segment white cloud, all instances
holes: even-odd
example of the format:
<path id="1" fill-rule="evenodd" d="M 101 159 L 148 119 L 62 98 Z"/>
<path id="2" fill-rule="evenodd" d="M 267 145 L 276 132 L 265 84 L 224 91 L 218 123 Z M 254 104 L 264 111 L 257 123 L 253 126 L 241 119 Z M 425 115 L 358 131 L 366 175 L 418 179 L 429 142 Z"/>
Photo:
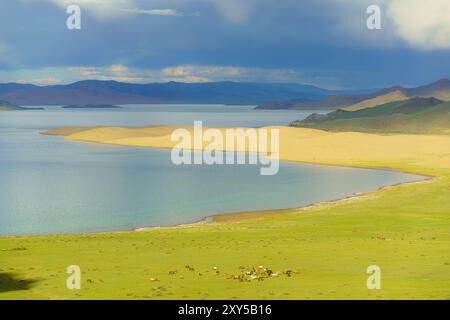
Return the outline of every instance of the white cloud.
<path id="1" fill-rule="evenodd" d="M 181 12 L 171 9 L 143 9 L 136 7 L 136 0 L 48 0 L 63 8 L 67 8 L 70 5 L 79 5 L 82 10 L 85 9 L 97 18 L 106 19 L 132 14 L 140 14 L 164 16 L 182 16 Z"/>
<path id="2" fill-rule="evenodd" d="M 89 77 L 98 75 L 100 69 L 95 67 L 68 67 L 64 70 L 70 73 L 77 73 L 85 77 Z"/>
<path id="3" fill-rule="evenodd" d="M 183 66 L 178 66 L 166 68 L 162 70 L 163 79 L 167 81 L 194 82 L 203 82 L 219 80 L 230 79 L 234 79 L 238 78 L 244 74 L 244 70 L 250 70 L 250 69 L 235 67 L 213 66 L 205 66 L 185 65 L 181 65 Z"/>
<path id="4" fill-rule="evenodd" d="M 69 83 L 84 80 L 113 80 L 122 82 L 135 83 L 165 82 L 169 81 L 184 82 L 188 83 L 197 82 L 231 81 L 262 82 L 300 82 L 305 83 L 316 82 L 317 79 L 308 79 L 300 72 L 295 70 L 281 69 L 270 69 L 252 68 L 229 66 L 209 66 L 187 65 L 176 66 L 160 69 L 147 69 L 130 67 L 120 64 L 115 64 L 110 66 L 96 67 L 75 66 L 67 67 L 53 67 L 33 69 L 21 69 L 13 71 L 0 71 L 0 81 L 7 82 L 11 82 L 32 83 L 40 85 L 48 84 Z"/>
<path id="5" fill-rule="evenodd" d="M 37 78 L 25 79 L 21 79 L 14 82 L 26 84 L 31 83 L 38 85 L 48 85 L 61 84 L 62 82 L 62 80 L 58 78 L 52 77 L 48 77 L 50 78 Z"/>
<path id="6" fill-rule="evenodd" d="M 145 82 L 152 78 L 153 73 L 148 70 L 131 69 L 123 65 L 119 64 L 115 64 L 108 67 L 69 67 L 65 68 L 66 73 L 70 74 L 70 79 L 83 80 L 113 80 L 121 82 L 138 83 Z"/>
<path id="7" fill-rule="evenodd" d="M 163 74 L 170 77 L 181 77 L 190 75 L 192 71 L 192 67 L 188 66 L 179 66 L 175 67 L 171 67 L 163 69 Z"/>
<path id="8" fill-rule="evenodd" d="M 151 15 L 168 16 L 180 16 L 184 15 L 180 12 L 172 9 L 159 9 L 147 10 L 135 8 L 136 9 L 123 9 L 124 11 L 132 13 L 145 14 Z"/>
<path id="9" fill-rule="evenodd" d="M 420 0 L 392 0 L 387 3 L 387 14 L 394 21 L 396 28 L 396 34 L 409 43 L 424 49 L 445 48 L 450 48 L 450 0 L 430 0 L 426 1 Z"/>
<path id="10" fill-rule="evenodd" d="M 373 41 L 375 45 L 390 45 L 400 39 L 413 46 L 423 49 L 437 49 L 450 48 L 450 0 L 349 0 L 333 0 L 338 4 L 342 5 L 345 10 L 341 13 L 341 25 L 344 31 L 363 40 Z M 365 20 L 367 16 L 365 11 L 368 5 L 378 4 L 382 10 L 382 21 L 383 31 L 368 31 L 365 27 Z"/>
<path id="11" fill-rule="evenodd" d="M 62 8 L 66 8 L 71 5 L 79 5 L 82 9 L 85 9 L 92 14 L 98 18 L 104 19 L 122 15 L 126 13 L 121 9 L 128 8 L 133 4 L 134 0 L 49 0 Z"/>
<path id="12" fill-rule="evenodd" d="M 226 81 L 271 82 L 305 82 L 305 80 L 298 71 L 286 69 L 268 69 L 243 67 L 225 66 L 207 66 L 185 65 L 166 68 L 161 71 L 161 80 L 166 81 L 191 82 Z"/>
<path id="13" fill-rule="evenodd" d="M 111 72 L 117 74 L 122 74 L 128 72 L 128 68 L 126 66 L 119 64 L 115 64 L 110 67 Z"/>

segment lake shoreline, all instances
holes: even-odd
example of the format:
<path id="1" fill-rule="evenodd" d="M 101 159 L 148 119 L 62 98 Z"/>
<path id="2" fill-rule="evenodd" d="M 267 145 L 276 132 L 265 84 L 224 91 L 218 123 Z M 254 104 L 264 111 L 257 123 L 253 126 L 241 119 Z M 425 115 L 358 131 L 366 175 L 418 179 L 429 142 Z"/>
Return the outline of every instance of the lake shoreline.
<path id="1" fill-rule="evenodd" d="M 248 220 L 256 220 L 268 217 L 295 212 L 299 213 L 318 208 L 322 208 L 341 204 L 350 201 L 363 199 L 372 194 L 376 194 L 382 192 L 387 189 L 405 185 L 428 182 L 439 178 L 430 175 L 418 174 L 415 172 L 409 172 L 405 170 L 398 170 L 391 168 L 386 168 L 363 166 L 353 166 L 289 160 L 285 160 L 280 157 L 280 161 L 292 163 L 325 166 L 343 167 L 359 169 L 399 172 L 407 174 L 412 174 L 417 176 L 417 180 L 382 186 L 375 190 L 366 192 L 355 192 L 346 196 L 339 198 L 311 203 L 300 207 L 284 208 L 269 210 L 240 211 L 210 215 L 190 223 L 185 223 L 163 226 L 149 226 L 135 227 L 130 229 L 107 231 L 56 233 L 28 234 L 26 235 L 10 235 L 0 236 L 0 238 L 5 237 L 25 237 L 36 236 L 69 235 L 112 234 L 128 232 L 139 232 L 157 229 L 166 229 L 183 228 L 209 224 L 215 224 L 236 223 Z M 45 135 L 68 136 L 93 129 L 101 129 L 105 127 L 97 126 L 90 128 L 86 127 L 66 128 L 42 132 L 41 134 Z M 141 146 L 141 148 L 168 149 L 171 147 L 160 147 Z M 140 146 L 121 145 L 115 143 L 111 144 L 123 147 L 138 147 Z M 81 141 L 85 143 L 106 144 L 101 142 Z M 166 126 L 152 126 L 152 128 L 166 128 Z M 79 141 L 75 139 L 67 139 L 70 141 Z"/>
<path id="2" fill-rule="evenodd" d="M 47 233 L 20 235 L 8 235 L 0 236 L 0 238 L 17 238 L 55 236 L 72 236 L 93 235 L 120 234 L 132 232 L 146 232 L 154 230 L 177 229 L 188 228 L 203 225 L 239 223 L 245 221 L 257 220 L 270 217 L 293 213 L 301 213 L 316 209 L 322 209 L 353 201 L 368 199 L 372 196 L 375 197 L 384 191 L 393 188 L 402 186 L 419 184 L 436 181 L 439 177 L 420 175 L 413 173 L 412 174 L 423 177 L 423 179 L 415 181 L 411 181 L 383 186 L 375 190 L 366 192 L 357 192 L 337 199 L 314 202 L 304 206 L 269 210 L 239 211 L 227 213 L 221 213 L 210 215 L 196 221 L 189 223 L 185 223 L 163 226 L 144 226 L 121 230 L 107 231 L 81 232 L 67 233 Z M 361 167 L 352 167 L 356 169 L 389 170 L 375 168 Z M 406 173 L 411 174 L 411 173 L 390 169 L 389 171 Z M 324 165 L 322 164 L 313 164 L 316 165 Z"/>
<path id="3" fill-rule="evenodd" d="M 250 220 L 257 220 L 269 217 L 292 213 L 302 213 L 314 209 L 321 209 L 352 201 L 363 200 L 370 197 L 371 195 L 375 197 L 379 193 L 387 189 L 401 186 L 419 184 L 433 181 L 439 179 L 438 177 L 430 177 L 423 175 L 424 179 L 420 180 L 400 183 L 392 185 L 388 185 L 381 187 L 376 190 L 367 192 L 359 192 L 340 198 L 332 200 L 315 202 L 304 206 L 298 207 L 280 209 L 270 210 L 265 210 L 243 211 L 228 213 L 221 213 L 214 215 L 208 216 L 196 222 L 181 224 L 170 226 L 140 227 L 131 229 L 132 230 L 116 231 L 120 233 L 125 232 L 141 232 L 150 231 L 156 229 L 172 229 L 190 227 L 194 227 L 199 225 L 212 224 L 222 224 L 237 223 Z M 102 233 L 112 233 L 110 232 L 99 232 Z M 374 168 L 366 168 L 370 170 Z"/>

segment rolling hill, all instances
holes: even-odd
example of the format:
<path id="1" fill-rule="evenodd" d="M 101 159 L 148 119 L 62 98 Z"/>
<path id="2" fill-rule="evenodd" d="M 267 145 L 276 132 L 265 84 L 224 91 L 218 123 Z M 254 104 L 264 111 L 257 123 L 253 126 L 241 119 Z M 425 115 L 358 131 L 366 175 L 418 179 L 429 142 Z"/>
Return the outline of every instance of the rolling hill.
<path id="1" fill-rule="evenodd" d="M 450 101 L 450 79 L 442 79 L 430 84 L 414 88 L 405 88 L 400 86 L 396 86 L 370 93 L 364 94 L 342 94 L 326 96 L 322 100 L 314 101 L 283 103 L 278 102 L 278 109 L 341 109 L 349 111 L 354 111 L 365 108 L 372 107 L 391 102 L 405 100 L 414 97 L 433 97 L 445 101 Z M 257 107 L 260 109 L 270 109 L 271 106 L 268 102 Z"/>
<path id="2" fill-rule="evenodd" d="M 434 97 L 441 100 L 448 101 L 450 100 L 450 79 L 442 79 L 428 85 L 422 86 L 416 88 L 406 89 L 406 95 L 410 97 L 418 96 L 423 97 Z"/>
<path id="3" fill-rule="evenodd" d="M 357 111 L 362 109 L 369 108 L 381 105 L 387 103 L 396 101 L 400 101 L 407 100 L 408 98 L 405 94 L 405 93 L 400 90 L 396 90 L 385 94 L 377 96 L 377 97 L 361 101 L 361 102 L 345 107 L 341 108 L 342 110 L 351 111 Z"/>
<path id="4" fill-rule="evenodd" d="M 43 108 L 28 108 L 15 105 L 7 101 L 4 101 L 0 100 L 0 111 L 8 111 L 33 110 L 43 110 Z"/>
<path id="5" fill-rule="evenodd" d="M 282 109 L 303 110 L 326 109 L 334 109 L 355 104 L 370 98 L 374 98 L 378 96 L 378 92 L 374 94 L 340 94 L 327 96 L 320 100 L 300 101 L 302 102 L 294 101 L 280 101 L 266 102 L 260 105 L 255 109 Z"/>
<path id="6" fill-rule="evenodd" d="M 406 88 L 397 86 L 369 93 L 338 91 L 328 90 L 310 85 L 286 83 L 246 83 L 236 82 L 186 83 L 175 82 L 142 84 L 92 80 L 81 81 L 65 85 L 35 86 L 37 85 L 12 83 L 0 84 L 0 100 L 4 100 L 17 105 L 62 105 L 109 104 L 113 105 L 126 104 L 181 103 L 257 104 L 259 109 L 342 109 L 353 111 L 390 102 L 404 100 L 415 96 L 424 97 L 433 97 L 446 101 L 450 101 L 450 80 L 443 79 L 430 84 L 414 88 Z"/>
<path id="7" fill-rule="evenodd" d="M 282 100 L 308 101 L 319 100 L 334 92 L 309 85 L 282 83 L 249 83 L 227 82 L 195 83 L 181 83 L 175 82 L 142 84 L 126 83 L 111 81 L 87 80 L 65 85 L 35 86 L 36 85 L 10 83 L 6 84 L 0 84 L 0 99 L 6 100 L 19 105 L 51 105 L 116 104 L 183 103 L 209 103 L 232 104 L 258 104 L 265 101 Z"/>
<path id="8" fill-rule="evenodd" d="M 12 104 L 6 101 L 4 101 L 0 100 L 0 111 L 15 110 L 19 110 L 20 108 L 21 107 Z"/>
<path id="9" fill-rule="evenodd" d="M 297 127 L 312 128 L 333 131 L 357 131 L 362 132 L 385 133 L 450 133 L 450 102 L 445 102 L 435 98 L 425 98 L 417 97 L 402 101 L 390 102 L 379 106 L 352 111 L 342 110 L 337 110 L 324 115 L 313 114 L 304 120 L 292 122 L 290 126 Z"/>

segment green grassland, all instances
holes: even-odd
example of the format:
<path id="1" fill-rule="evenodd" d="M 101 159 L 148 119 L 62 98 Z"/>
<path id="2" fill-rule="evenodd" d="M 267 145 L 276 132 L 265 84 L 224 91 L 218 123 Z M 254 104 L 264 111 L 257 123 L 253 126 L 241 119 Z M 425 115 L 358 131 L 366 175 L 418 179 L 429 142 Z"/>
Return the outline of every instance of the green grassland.
<path id="1" fill-rule="evenodd" d="M 352 111 L 338 110 L 322 116 L 316 115 L 301 121 L 294 122 L 292 126 L 318 129 L 332 131 L 351 131 L 377 133 L 410 133 L 441 134 L 446 132 L 450 126 L 450 103 L 441 101 L 434 98 L 413 98 L 408 100 L 392 102 L 371 108 L 367 108 L 356 111 Z"/>
<path id="2" fill-rule="evenodd" d="M 389 167 L 439 177 L 430 181 L 391 187 L 351 200 L 328 204 L 259 219 L 223 224 L 207 224 L 133 232 L 80 235 L 58 235 L 23 237 L 0 237 L 0 299 L 269 299 L 450 299 L 450 169 L 391 163 Z M 75 264 L 82 268 L 82 289 L 73 291 L 66 289 L 66 267 Z M 382 290 L 368 290 L 366 286 L 366 268 L 373 264 L 379 265 L 382 272 Z M 279 275 L 248 281 L 246 271 L 259 266 L 269 268 Z M 376 167 L 382 164 L 360 162 L 360 166 Z"/>

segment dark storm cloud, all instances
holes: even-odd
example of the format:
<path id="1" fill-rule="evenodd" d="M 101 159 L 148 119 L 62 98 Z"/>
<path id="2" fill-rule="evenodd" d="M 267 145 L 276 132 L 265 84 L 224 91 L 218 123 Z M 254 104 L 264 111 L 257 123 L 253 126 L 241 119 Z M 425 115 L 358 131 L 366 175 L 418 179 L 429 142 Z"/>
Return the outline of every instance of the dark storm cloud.
<path id="1" fill-rule="evenodd" d="M 95 0 L 78 1 L 82 9 L 82 31 L 71 31 L 66 29 L 65 0 L 3 0 L 0 15 L 0 69 L 24 69 L 61 68 L 72 66 L 105 68 L 115 64 L 123 65 L 135 70 L 144 69 L 154 70 L 183 65 L 204 66 L 225 66 L 256 69 L 277 69 L 295 72 L 299 75 L 298 81 L 306 81 L 356 87 L 371 87 L 397 83 L 412 85 L 446 76 L 450 73 L 450 60 L 447 49 L 425 51 L 411 46 L 393 36 L 392 25 L 387 21 L 383 29 L 374 32 L 368 31 L 365 24 L 366 14 L 364 6 L 343 4 L 350 1 L 334 0 L 310 1 L 288 0 L 183 0 L 149 1 L 115 0 L 111 1 Z"/>

